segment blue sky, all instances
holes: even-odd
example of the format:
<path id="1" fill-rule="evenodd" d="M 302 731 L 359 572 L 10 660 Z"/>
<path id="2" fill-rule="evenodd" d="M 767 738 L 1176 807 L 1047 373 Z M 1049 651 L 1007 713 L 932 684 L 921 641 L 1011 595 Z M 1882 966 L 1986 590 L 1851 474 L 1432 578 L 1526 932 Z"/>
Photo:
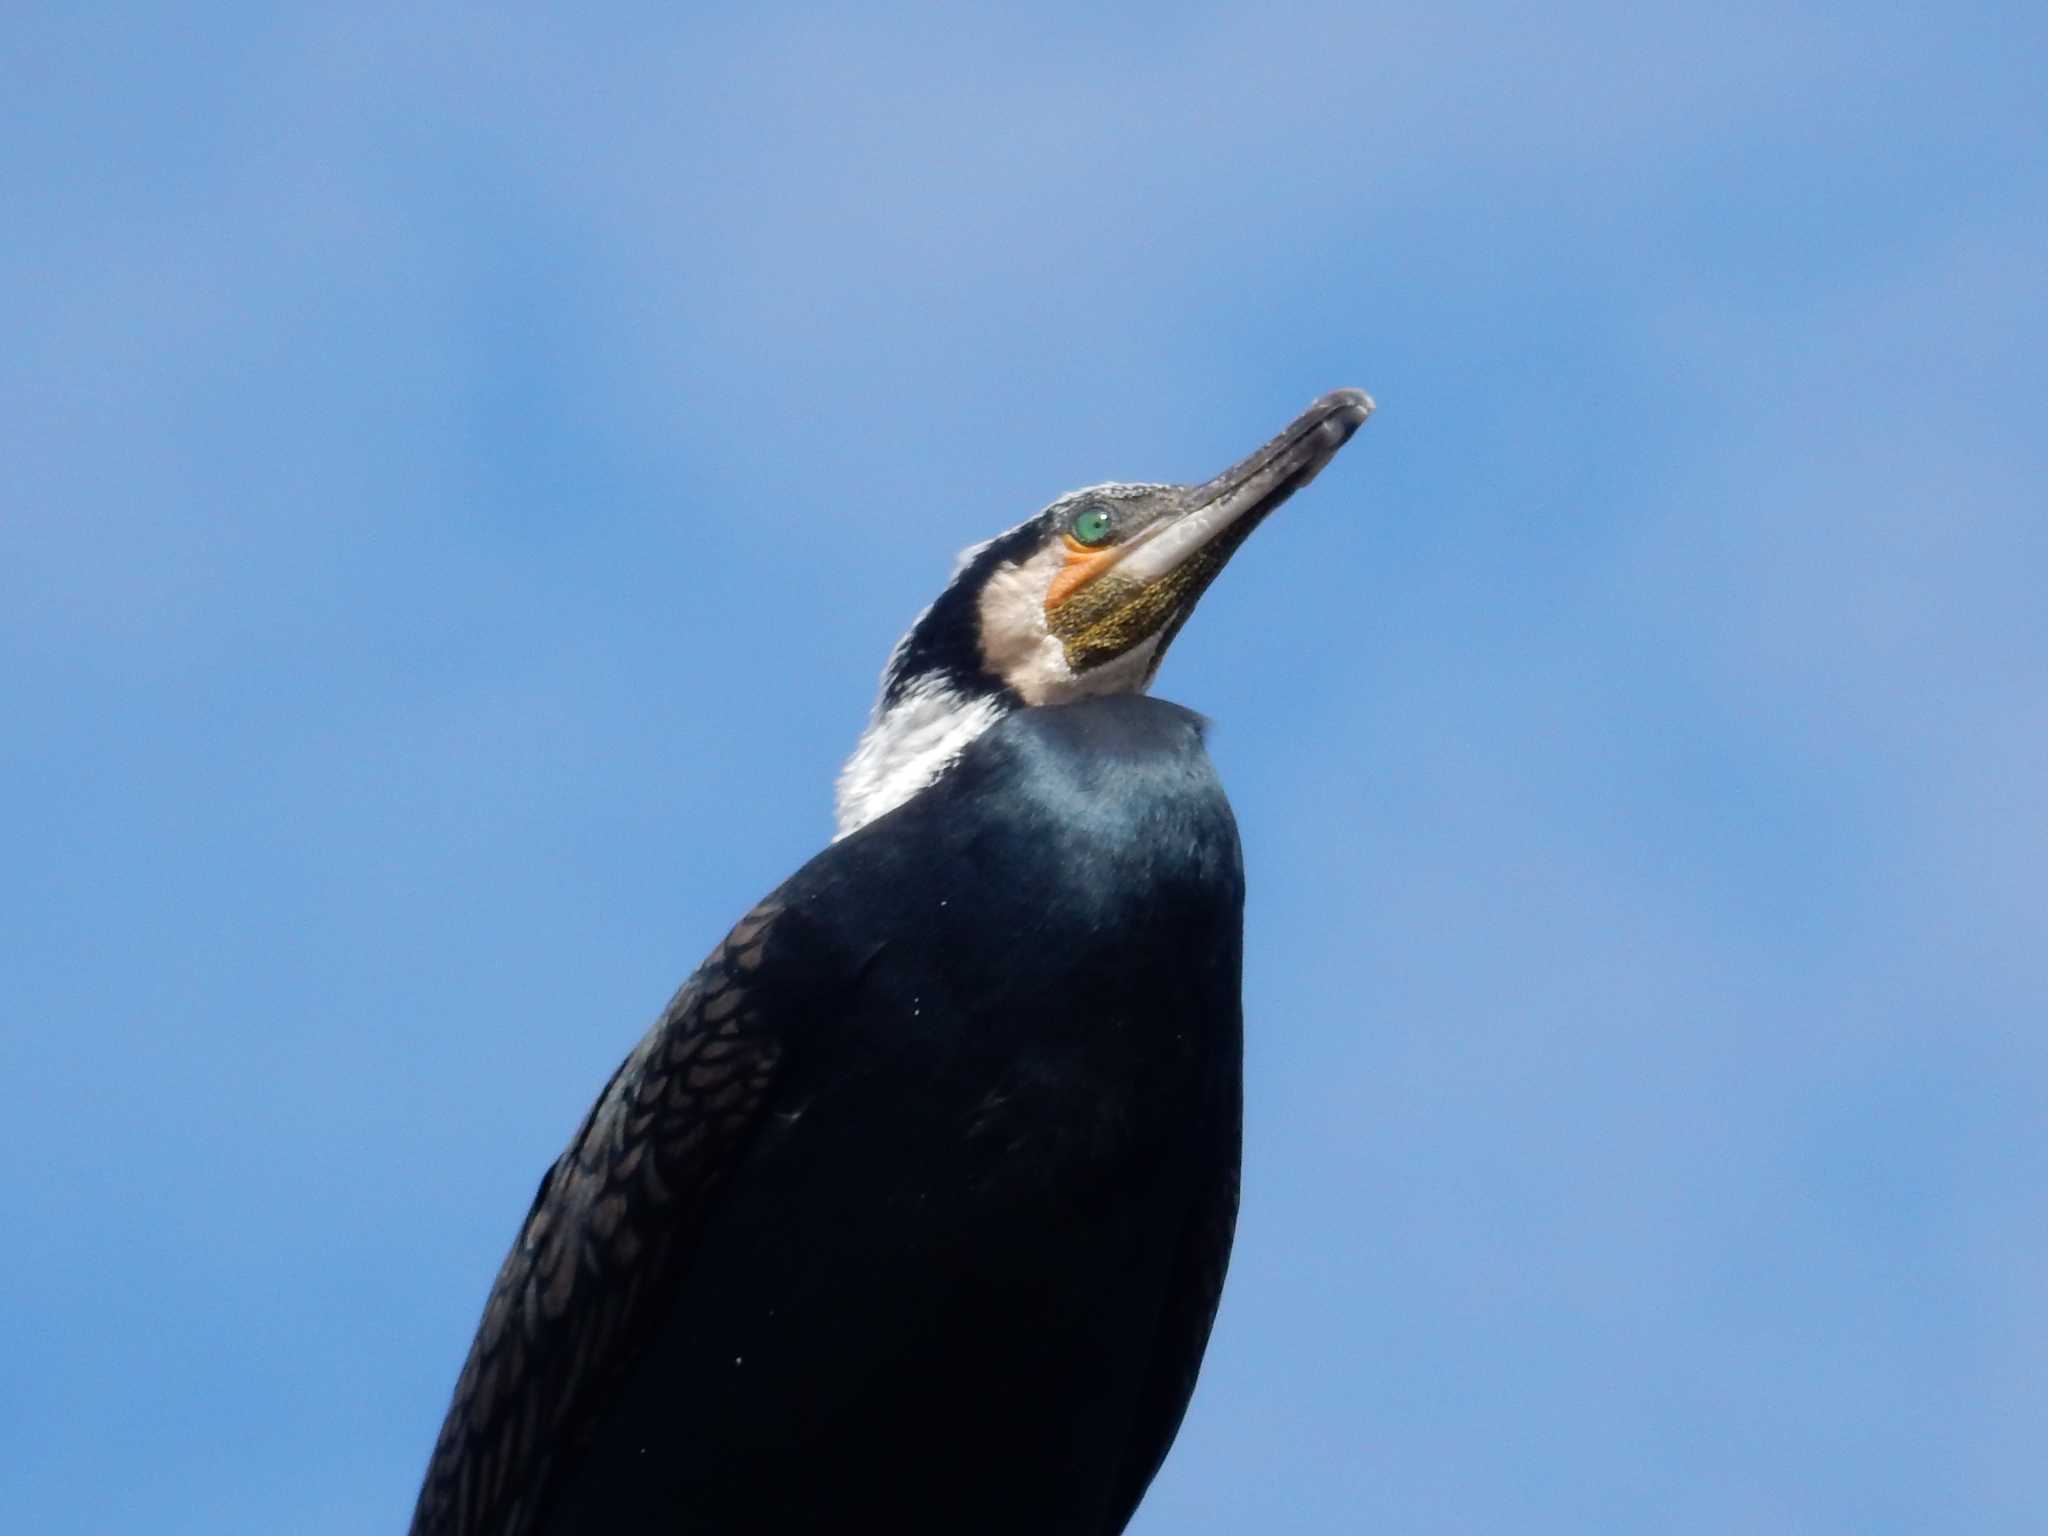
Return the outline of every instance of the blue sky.
<path id="1" fill-rule="evenodd" d="M 1247 841 L 1248 1125 L 1245 1213 L 1220 1325 L 1189 1421 L 1135 1531 L 2038 1531 L 2048 1519 L 2039 1448 L 2048 1434 L 2048 620 L 2048 28 L 2041 7 L 1186 6 L 619 9 L 576 23 L 535 8 L 14 8 L 0 26 L 7 234 L 0 256 L 0 844 L 0 1137 L 17 1256 L 0 1288 L 0 1500 L 23 1531 L 338 1532 L 400 1529 L 489 1277 L 543 1169 L 627 1045 L 723 927 L 830 835 L 830 788 L 889 646 L 966 545 L 1088 481 L 1206 476 L 1336 385 L 1370 388 L 1382 410 L 1314 489 L 1258 534 L 1175 645 L 1158 690 L 1204 711 Z"/>

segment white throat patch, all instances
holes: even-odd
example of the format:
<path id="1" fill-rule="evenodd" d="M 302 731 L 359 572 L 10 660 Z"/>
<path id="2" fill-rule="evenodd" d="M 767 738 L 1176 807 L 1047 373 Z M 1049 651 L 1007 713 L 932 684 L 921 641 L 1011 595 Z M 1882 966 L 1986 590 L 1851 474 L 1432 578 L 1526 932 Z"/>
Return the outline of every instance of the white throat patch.
<path id="1" fill-rule="evenodd" d="M 1022 561 L 999 565 L 989 578 L 978 602 L 983 663 L 1028 705 L 1058 704 L 1088 697 L 1143 692 L 1151 680 L 1161 636 L 1156 631 L 1120 655 L 1078 674 L 1069 666 L 1063 642 L 1050 633 L 1044 607 L 1046 592 L 1065 560 L 1055 544 Z"/>

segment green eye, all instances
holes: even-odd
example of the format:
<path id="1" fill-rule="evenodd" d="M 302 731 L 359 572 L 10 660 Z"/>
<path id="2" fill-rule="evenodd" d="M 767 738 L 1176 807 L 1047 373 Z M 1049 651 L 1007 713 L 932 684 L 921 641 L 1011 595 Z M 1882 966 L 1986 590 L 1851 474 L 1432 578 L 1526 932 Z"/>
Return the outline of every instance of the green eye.
<path id="1" fill-rule="evenodd" d="M 1090 507 L 1077 514 L 1070 526 L 1070 533 L 1075 542 L 1085 546 L 1096 546 L 1106 541 L 1113 531 L 1114 519 L 1109 509 L 1099 506 Z"/>

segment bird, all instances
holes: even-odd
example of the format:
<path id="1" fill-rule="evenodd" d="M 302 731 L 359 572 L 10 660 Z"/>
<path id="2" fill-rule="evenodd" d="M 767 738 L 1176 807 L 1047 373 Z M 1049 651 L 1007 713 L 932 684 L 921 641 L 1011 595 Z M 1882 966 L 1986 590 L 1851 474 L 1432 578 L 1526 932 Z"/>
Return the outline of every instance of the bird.
<path id="1" fill-rule="evenodd" d="M 1231 556 L 1270 513 L 1320 472 L 1374 408 L 1349 388 L 1323 395 L 1270 442 L 1199 484 L 1106 483 L 1070 493 L 959 557 L 950 581 L 889 654 L 872 714 L 836 785 L 837 835 L 720 939 L 622 1062 L 544 1178 L 491 1291 L 418 1494 L 412 1536 L 762 1536 L 830 1530 L 1112 1536 L 1131 1520 L 1182 1423 L 1220 1299 L 1238 1208 L 1242 1128 L 1243 863 L 1236 823 L 1204 744 L 1205 719 L 1148 693 L 1166 649 Z"/>

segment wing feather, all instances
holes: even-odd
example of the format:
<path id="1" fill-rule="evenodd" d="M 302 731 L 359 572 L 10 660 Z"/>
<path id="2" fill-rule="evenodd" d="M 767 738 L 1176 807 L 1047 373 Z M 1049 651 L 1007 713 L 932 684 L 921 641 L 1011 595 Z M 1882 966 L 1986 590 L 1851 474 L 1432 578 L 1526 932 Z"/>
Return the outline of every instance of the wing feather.
<path id="1" fill-rule="evenodd" d="M 691 1243 L 706 1198 L 744 1140 L 767 1095 L 783 1052 L 783 1034 L 762 1004 L 759 971 L 783 909 L 772 897 L 748 914 L 684 986 L 612 1077 L 567 1149 L 543 1177 L 523 1226 L 496 1279 L 423 1482 L 411 1529 L 413 1536 L 522 1536 L 542 1514 L 556 1474 L 577 1449 L 642 1333 L 651 1326 Z"/>

